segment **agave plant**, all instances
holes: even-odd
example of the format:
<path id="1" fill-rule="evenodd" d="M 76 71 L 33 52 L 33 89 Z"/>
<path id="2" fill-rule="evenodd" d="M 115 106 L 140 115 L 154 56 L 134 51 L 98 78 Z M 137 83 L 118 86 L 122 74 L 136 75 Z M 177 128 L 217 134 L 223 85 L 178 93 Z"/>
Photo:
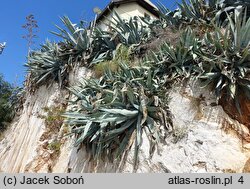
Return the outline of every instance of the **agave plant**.
<path id="1" fill-rule="evenodd" d="M 71 53 L 77 55 L 83 55 L 84 52 L 87 56 L 90 52 L 91 44 L 91 40 L 92 28 L 89 30 L 84 27 L 83 23 L 82 21 L 78 27 L 77 25 L 72 23 L 70 19 L 66 16 L 65 16 L 61 18 L 61 20 L 66 28 L 67 28 L 67 30 L 63 29 L 56 25 L 57 28 L 60 32 L 61 33 L 53 32 L 52 33 L 64 39 L 66 43 L 69 43 L 73 48 Z"/>
<path id="2" fill-rule="evenodd" d="M 223 23 L 227 17 L 226 13 L 227 14 L 234 11 L 234 10 L 242 7 L 247 8 L 247 17 L 250 17 L 250 2 L 247 0 L 190 0 L 183 0 L 178 4 L 178 8 L 176 10 L 172 11 L 164 6 L 164 5 L 158 2 L 158 7 L 160 19 L 155 21 L 150 20 L 150 21 L 143 19 L 150 27 L 165 27 L 169 26 L 178 28 L 183 26 L 190 25 L 197 27 L 198 23 L 199 30 L 203 30 L 207 31 L 207 29 L 213 29 L 213 23 Z"/>
<path id="3" fill-rule="evenodd" d="M 173 79 L 184 77 L 188 78 L 189 77 L 197 72 L 198 72 L 198 66 L 195 61 L 197 57 L 197 56 L 196 52 L 199 51 L 199 46 L 200 46 L 198 38 L 195 35 L 193 31 L 189 28 L 182 33 L 182 34 L 179 41 L 176 46 L 172 46 L 168 43 L 165 42 L 160 48 L 160 50 L 157 54 L 153 52 L 150 59 L 153 64 L 159 67 L 159 71 L 162 75 L 166 75 L 168 78 Z"/>
<path id="4" fill-rule="evenodd" d="M 230 31 L 233 37 L 232 39 L 233 43 L 232 46 L 234 51 L 239 51 L 243 49 L 248 48 L 250 44 L 250 21 L 249 17 L 247 20 L 247 9 L 245 9 L 245 14 L 244 11 L 241 7 L 241 9 L 235 9 L 234 14 L 234 19 L 232 19 L 229 15 L 228 17 L 229 21 Z"/>
<path id="5" fill-rule="evenodd" d="M 239 96 L 244 95 L 250 100 L 250 79 L 249 75 L 250 71 L 250 47 L 249 49 L 250 41 L 250 19 L 246 20 L 246 14 L 243 14 L 244 16 L 237 10 L 235 10 L 235 14 L 234 20 L 228 16 L 228 18 L 230 21 L 229 25 L 223 33 L 219 27 L 213 34 L 206 34 L 204 41 L 204 47 L 202 50 L 203 54 L 200 55 L 203 62 L 202 65 L 203 73 L 200 77 L 203 83 L 203 88 L 212 83 L 213 89 L 218 99 L 225 97 L 233 100 L 239 112 L 241 112 L 241 108 L 239 102 Z"/>
<path id="6" fill-rule="evenodd" d="M 162 29 L 166 27 L 167 26 L 162 20 L 158 19 L 153 19 L 150 17 L 140 17 L 140 21 L 141 20 L 144 26 L 145 24 L 147 28 L 149 28 L 152 33 L 151 36 L 152 34 L 154 38 L 155 35 L 155 30 L 160 29 Z"/>
<path id="7" fill-rule="evenodd" d="M 150 67 L 141 66 L 139 67 L 131 67 L 121 62 L 119 71 L 115 73 L 111 73 L 108 69 L 101 80 L 93 79 L 86 80 L 77 86 L 70 88 L 71 92 L 78 98 L 72 103 L 77 106 L 64 115 L 67 119 L 66 123 L 72 126 L 72 133 L 76 134 L 77 138 L 75 145 L 77 146 L 83 143 L 90 152 L 95 160 L 103 156 L 119 159 L 129 150 L 134 142 L 135 156 L 135 168 L 138 161 L 138 155 L 140 147 L 142 143 L 142 133 L 146 134 L 150 143 L 150 154 L 152 155 L 157 145 L 161 143 L 166 136 L 167 132 L 171 130 L 172 125 L 170 113 L 166 104 L 167 97 L 163 86 Z"/>
<path id="8" fill-rule="evenodd" d="M 176 27 L 178 28 L 181 24 L 181 13 L 180 9 L 176 9 L 175 11 L 172 11 L 166 7 L 166 6 L 161 3 L 158 3 L 158 7 L 160 19 L 155 21 L 154 20 L 155 24 L 160 25 L 156 23 L 160 22 L 161 23 L 161 27 L 165 28 L 166 27 Z"/>
<path id="9" fill-rule="evenodd" d="M 219 0 L 218 3 L 218 9 L 219 9 L 217 13 L 216 14 L 216 19 L 219 20 L 224 21 L 227 17 L 226 13 L 227 14 L 231 13 L 229 12 L 234 12 L 235 9 L 243 8 L 242 7 L 247 9 L 247 11 L 246 16 L 249 17 L 250 15 L 250 2 L 247 0 Z M 226 18 L 221 18 L 224 16 Z"/>
<path id="10" fill-rule="evenodd" d="M 58 44 L 53 42 L 48 41 L 43 45 L 42 45 L 40 50 L 35 51 L 31 52 L 28 59 L 28 63 L 24 66 L 28 66 L 28 71 L 30 74 L 31 83 L 32 83 L 36 85 L 41 85 L 48 82 L 48 80 L 58 81 L 57 82 L 59 83 L 60 87 L 66 79 L 68 74 L 68 65 L 60 59 L 60 52 Z"/>
<path id="11" fill-rule="evenodd" d="M 151 27 L 155 26 L 164 28 L 167 27 L 173 27 L 177 28 L 184 27 L 184 28 L 188 25 L 192 25 L 196 27 L 198 23 L 200 30 L 202 26 L 204 30 L 205 29 L 211 27 L 217 11 L 219 6 L 218 1 L 220 0 L 182 0 L 178 5 L 177 9 L 173 11 L 169 9 L 164 5 L 162 3 L 158 3 L 158 10 L 160 19 L 159 20 L 151 21 L 152 22 L 147 21 L 148 25 Z"/>
<path id="12" fill-rule="evenodd" d="M 187 0 L 182 0 L 182 3 L 178 3 L 179 7 L 181 11 L 182 19 L 183 19 L 189 22 L 199 22 L 203 24 L 210 24 L 214 17 L 216 12 L 216 9 L 218 2 L 217 0 L 193 0 L 185 1 Z"/>
<path id="13" fill-rule="evenodd" d="M 103 31 L 96 27 L 93 33 L 93 37 L 92 48 L 93 48 L 91 58 L 91 63 L 94 64 L 107 60 L 111 60 L 116 52 L 116 49 L 117 45 L 114 38 L 112 38 L 112 33 L 108 31 Z"/>
<path id="14" fill-rule="evenodd" d="M 123 19 L 115 12 L 114 11 L 114 16 L 109 20 L 111 24 L 111 27 L 114 33 L 114 36 L 112 37 L 117 37 L 121 43 L 127 46 L 130 46 L 135 44 L 139 44 L 144 41 L 147 41 L 150 37 L 150 32 L 149 28 L 144 25 L 143 24 L 138 17 L 131 18 L 127 21 Z"/>

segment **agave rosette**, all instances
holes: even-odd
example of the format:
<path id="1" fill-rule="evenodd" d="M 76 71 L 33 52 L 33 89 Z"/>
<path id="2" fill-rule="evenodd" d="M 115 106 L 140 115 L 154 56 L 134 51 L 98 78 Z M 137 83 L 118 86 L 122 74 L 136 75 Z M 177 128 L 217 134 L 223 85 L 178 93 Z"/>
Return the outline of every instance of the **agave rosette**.
<path id="1" fill-rule="evenodd" d="M 150 153 L 153 154 L 156 146 L 162 142 L 166 136 L 167 132 L 171 130 L 172 125 L 170 113 L 167 106 L 167 98 L 161 83 L 150 67 L 130 67 L 125 64 L 121 64 L 118 73 L 112 73 L 108 69 L 101 80 L 91 79 L 85 81 L 77 86 L 70 88 L 71 92 L 78 98 L 72 103 L 77 106 L 72 111 L 68 112 L 64 115 L 67 119 L 66 123 L 72 126 L 72 132 L 77 135 L 76 146 L 82 143 L 86 145 L 87 149 L 91 151 L 92 157 L 97 159 L 103 156 L 110 157 L 120 158 L 131 146 L 134 142 L 135 156 L 135 164 L 136 166 L 139 149 L 142 143 L 142 132 L 146 134 L 150 143 Z"/>
<path id="2" fill-rule="evenodd" d="M 216 28 L 216 31 L 212 34 L 206 34 L 204 41 L 204 46 L 200 55 L 202 62 L 201 66 L 203 70 L 203 74 L 199 77 L 203 82 L 204 87 L 208 86 L 209 84 L 213 84 L 213 89 L 218 99 L 224 97 L 225 95 L 229 98 L 235 101 L 238 111 L 240 112 L 239 96 L 244 95 L 250 100 L 250 76 L 249 78 L 250 70 L 250 19 L 246 20 L 246 14 L 242 14 L 242 12 L 238 10 L 235 10 L 234 19 L 228 16 L 229 22 L 227 29 L 223 32 L 220 28 Z"/>
<path id="3" fill-rule="evenodd" d="M 123 19 L 115 12 L 114 11 L 114 15 L 109 21 L 111 24 L 112 32 L 114 32 L 113 37 L 117 37 L 119 40 L 119 42 L 127 46 L 130 46 L 136 44 L 140 44 L 141 42 L 149 40 L 151 33 L 150 29 L 144 25 L 142 21 L 137 17 L 130 18 L 128 21 Z"/>
<path id="4" fill-rule="evenodd" d="M 160 48 L 159 52 L 156 53 L 154 52 L 151 54 L 150 59 L 152 63 L 152 66 L 160 67 L 159 71 L 160 75 L 167 76 L 170 80 L 182 77 L 188 78 L 200 71 L 199 70 L 198 64 L 196 63 L 197 55 L 198 50 L 199 52 L 200 43 L 199 39 L 195 36 L 194 32 L 189 28 L 187 28 L 182 34 L 178 43 L 174 46 L 170 45 L 170 44 L 165 42 Z"/>
<path id="5" fill-rule="evenodd" d="M 68 73 L 67 69 L 68 67 L 65 63 L 65 62 L 60 59 L 59 47 L 57 43 L 47 41 L 44 45 L 42 45 L 40 50 L 34 51 L 30 53 L 28 59 L 28 63 L 24 66 L 28 66 L 28 71 L 31 75 L 31 82 L 36 85 L 41 85 L 45 83 L 49 80 L 56 81 L 58 82 L 61 87 L 63 83 L 68 74 Z"/>

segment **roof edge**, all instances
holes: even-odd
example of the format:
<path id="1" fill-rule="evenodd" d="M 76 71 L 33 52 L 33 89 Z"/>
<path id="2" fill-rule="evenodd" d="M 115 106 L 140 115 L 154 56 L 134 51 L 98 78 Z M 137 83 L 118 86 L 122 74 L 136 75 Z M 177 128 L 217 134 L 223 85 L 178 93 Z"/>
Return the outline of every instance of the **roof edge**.
<path id="1" fill-rule="evenodd" d="M 115 6 L 123 4 L 135 2 L 137 3 L 150 12 L 154 15 L 154 16 L 159 17 L 159 14 L 157 8 L 151 4 L 151 3 L 144 0 L 130 0 L 122 1 L 124 0 L 119 0 L 117 1 L 111 1 L 105 8 L 97 17 L 96 21 L 97 23 L 102 20 L 102 18 L 108 14 Z"/>

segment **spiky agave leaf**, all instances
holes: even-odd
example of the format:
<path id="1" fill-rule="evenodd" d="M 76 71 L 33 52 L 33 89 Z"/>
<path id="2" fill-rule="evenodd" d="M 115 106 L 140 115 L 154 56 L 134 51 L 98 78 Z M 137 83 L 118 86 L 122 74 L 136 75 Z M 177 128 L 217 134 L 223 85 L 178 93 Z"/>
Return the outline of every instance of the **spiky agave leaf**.
<path id="1" fill-rule="evenodd" d="M 91 58 L 91 63 L 94 64 L 107 60 L 111 60 L 116 51 L 116 47 L 117 45 L 114 38 L 112 38 L 112 33 L 108 31 L 102 31 L 101 29 L 97 28 L 96 27 L 93 33 L 93 37 L 92 48 L 93 48 Z"/>
<path id="2" fill-rule="evenodd" d="M 48 80 L 57 81 L 61 87 L 62 85 L 64 80 L 66 79 L 68 66 L 60 59 L 59 52 L 59 45 L 53 42 L 47 41 L 44 45 L 42 45 L 40 50 L 35 51 L 31 52 L 28 59 L 28 63 L 25 66 L 29 67 L 27 71 L 31 74 L 30 77 L 32 83 L 37 86 L 40 85 L 44 84 L 48 82 Z"/>
<path id="3" fill-rule="evenodd" d="M 72 23 L 70 19 L 67 16 L 63 16 L 61 19 L 64 25 L 67 29 L 63 29 L 58 26 L 56 26 L 57 28 L 60 32 L 59 33 L 55 32 L 51 32 L 54 34 L 60 37 L 61 37 L 73 46 L 74 50 L 76 50 L 76 54 L 81 54 L 90 50 L 91 44 L 91 40 L 92 30 L 89 30 L 82 25 L 84 24 L 80 24 L 78 27 L 77 25 Z"/>
<path id="4" fill-rule="evenodd" d="M 228 15 L 230 29 L 233 36 L 233 40 L 234 44 L 233 45 L 235 51 L 240 50 L 249 47 L 250 43 L 250 19 L 247 19 L 247 9 L 244 10 L 243 8 L 238 8 L 240 9 L 235 9 L 234 13 L 234 17 L 233 19 L 229 16 Z"/>
<path id="5" fill-rule="evenodd" d="M 146 132 L 151 146 L 150 154 L 153 154 L 156 145 L 162 142 L 166 135 L 167 129 L 171 130 L 171 117 L 167 106 L 165 102 L 166 94 L 159 96 L 159 91 L 164 89 L 160 82 L 150 67 L 130 67 L 125 64 L 120 64 L 120 70 L 116 73 L 110 73 L 107 69 L 106 73 L 101 80 L 92 79 L 86 80 L 81 84 L 70 89 L 77 97 L 74 102 L 76 110 L 68 112 L 64 115 L 67 119 L 66 123 L 72 126 L 72 132 L 77 135 L 76 145 L 84 143 L 89 151 L 91 151 L 92 157 L 96 159 L 102 156 L 120 158 L 130 147 L 133 142 L 135 146 L 135 165 L 137 164 L 139 149 L 142 143 L 142 133 Z"/>
<path id="6" fill-rule="evenodd" d="M 235 104 L 240 114 L 241 110 L 239 104 L 239 95 L 245 95 L 248 99 L 250 96 L 250 92 L 249 88 L 250 80 L 249 76 L 250 70 L 250 51 L 249 46 L 250 38 L 249 34 L 250 26 L 250 19 L 245 20 L 245 15 L 242 21 L 242 15 L 237 13 L 233 19 L 228 16 L 230 21 L 228 27 L 223 33 L 220 28 L 216 28 L 216 31 L 212 34 L 206 34 L 204 41 L 204 45 L 202 49 L 202 53 L 200 56 L 202 63 L 203 75 L 200 76 L 200 78 L 203 83 L 203 88 L 211 84 L 216 95 L 218 99 L 226 96 L 227 98 L 232 99 L 235 103 Z"/>
<path id="7" fill-rule="evenodd" d="M 160 3 L 158 3 L 157 7 L 158 7 L 160 19 L 161 24 L 163 28 L 168 26 L 169 27 L 176 27 L 178 28 L 181 24 L 181 14 L 180 9 L 176 9 L 175 11 L 172 11 L 165 6 L 164 4 Z M 156 20 L 155 22 L 157 22 Z"/>
<path id="8" fill-rule="evenodd" d="M 235 10 L 243 8 L 247 10 L 246 16 L 249 17 L 250 15 L 250 2 L 247 0 L 218 0 L 217 8 L 218 10 L 215 17 L 217 21 L 226 21 L 222 19 L 223 16 L 225 16 L 225 18 L 223 19 L 227 19 L 226 18 L 226 14 L 229 14 L 235 11 Z M 221 19 L 223 20 L 220 20 Z"/>
<path id="9" fill-rule="evenodd" d="M 187 0 L 182 0 L 182 2 L 180 3 L 178 3 L 180 10 L 181 10 L 182 18 L 189 22 L 199 22 L 203 24 L 210 24 L 213 19 L 215 15 L 216 7 L 218 2 L 215 0 L 208 0 L 210 1 L 202 0 L 191 0 L 185 1 Z"/>
<path id="10" fill-rule="evenodd" d="M 159 72 L 160 76 L 161 75 L 167 76 L 170 80 L 183 77 L 188 78 L 195 74 L 197 72 L 198 66 L 195 60 L 196 60 L 200 45 L 199 39 L 195 36 L 194 32 L 189 28 L 188 28 L 181 34 L 179 42 L 174 46 L 173 46 L 166 42 L 161 45 L 159 52 L 153 52 L 150 59 L 151 59 L 152 65 L 152 66 L 156 65 L 154 66 L 160 67 Z"/>
<path id="11" fill-rule="evenodd" d="M 152 29 L 154 26 L 160 27 L 158 26 L 164 27 L 168 26 L 173 27 L 185 27 L 188 25 L 192 25 L 193 27 L 197 27 L 201 30 L 209 30 L 213 29 L 213 24 L 215 23 L 220 24 L 224 23 L 226 14 L 228 14 L 242 7 L 247 8 L 247 18 L 250 14 L 250 2 L 243 0 L 236 0 L 238 1 L 230 0 L 183 0 L 178 4 L 178 8 L 176 10 L 172 11 L 164 6 L 162 3 L 158 3 L 158 7 L 160 19 L 156 21 L 145 21 Z"/>
<path id="12" fill-rule="evenodd" d="M 127 46 L 130 46 L 135 44 L 139 44 L 144 41 L 146 41 L 149 39 L 150 35 L 150 30 L 141 22 L 139 18 L 136 17 L 132 18 L 131 18 L 127 21 L 123 19 L 115 12 L 114 11 L 114 16 L 108 21 L 111 23 L 111 27 L 114 32 L 115 32 L 114 37 L 117 37 L 121 43 Z"/>

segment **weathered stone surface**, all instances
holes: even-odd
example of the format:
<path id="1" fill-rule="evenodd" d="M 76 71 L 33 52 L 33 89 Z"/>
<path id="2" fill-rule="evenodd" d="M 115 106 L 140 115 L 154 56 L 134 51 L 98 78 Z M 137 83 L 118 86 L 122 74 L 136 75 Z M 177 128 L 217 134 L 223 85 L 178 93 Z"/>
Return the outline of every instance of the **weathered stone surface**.
<path id="1" fill-rule="evenodd" d="M 61 92 L 56 84 L 55 84 L 48 88 L 45 86 L 40 87 L 37 92 L 31 95 L 27 96 L 23 111 L 19 118 L 11 125 L 9 130 L 5 134 L 4 139 L 0 143 L 0 169 L 6 172 L 24 172 L 26 165 L 33 161 L 37 157 L 38 153 L 37 149 L 39 145 L 39 140 L 43 133 L 45 128 L 44 120 L 39 117 L 44 114 L 43 108 L 52 106 L 55 100 L 64 94 Z M 46 169 L 42 171 L 47 171 Z"/>
<path id="2" fill-rule="evenodd" d="M 243 124 L 245 124 L 249 129 L 250 127 L 250 102 L 248 98 L 246 96 L 245 98 L 244 92 L 239 98 L 239 104 L 241 108 L 241 114 L 235 107 L 235 102 L 226 98 L 222 98 L 220 102 L 224 109 L 227 114 L 231 117 L 237 120 Z"/>
<path id="3" fill-rule="evenodd" d="M 249 137 L 249 132 L 248 128 L 229 117 L 223 110 L 221 106 L 212 106 L 209 104 L 214 104 L 215 100 L 207 91 L 201 91 L 196 87 L 190 86 L 186 88 L 177 89 L 171 93 L 170 108 L 174 116 L 174 125 L 177 131 L 178 142 L 172 143 L 177 140 L 172 136 L 166 140 L 166 145 L 162 146 L 161 153 L 154 155 L 152 160 L 149 155 L 149 144 L 145 136 L 142 138 L 144 139 L 140 153 L 140 162 L 137 172 L 158 172 L 189 173 L 222 172 L 242 172 L 246 162 L 250 156 L 250 150 L 242 147 L 242 138 Z M 118 165 L 122 162 L 101 162 L 96 165 L 92 162 L 88 162 L 88 156 L 84 149 L 78 150 L 72 147 L 72 140 L 64 149 L 62 155 L 62 159 L 69 159 L 67 171 L 74 172 L 133 172 L 133 153 L 131 152 L 124 160 L 124 164 Z M 55 166 L 53 171 L 60 172 L 66 169 L 59 166 L 59 161 L 57 166 Z M 70 149 L 70 154 L 67 149 Z"/>
<path id="4" fill-rule="evenodd" d="M 88 69 L 84 67 L 77 67 L 79 68 L 75 68 L 69 75 L 69 85 L 71 86 L 75 85 L 80 81 L 83 79 L 85 79 L 89 78 L 92 74 L 92 72 Z"/>
<path id="5" fill-rule="evenodd" d="M 244 173 L 250 173 L 250 158 L 249 158 L 244 167 L 243 172 Z"/>

